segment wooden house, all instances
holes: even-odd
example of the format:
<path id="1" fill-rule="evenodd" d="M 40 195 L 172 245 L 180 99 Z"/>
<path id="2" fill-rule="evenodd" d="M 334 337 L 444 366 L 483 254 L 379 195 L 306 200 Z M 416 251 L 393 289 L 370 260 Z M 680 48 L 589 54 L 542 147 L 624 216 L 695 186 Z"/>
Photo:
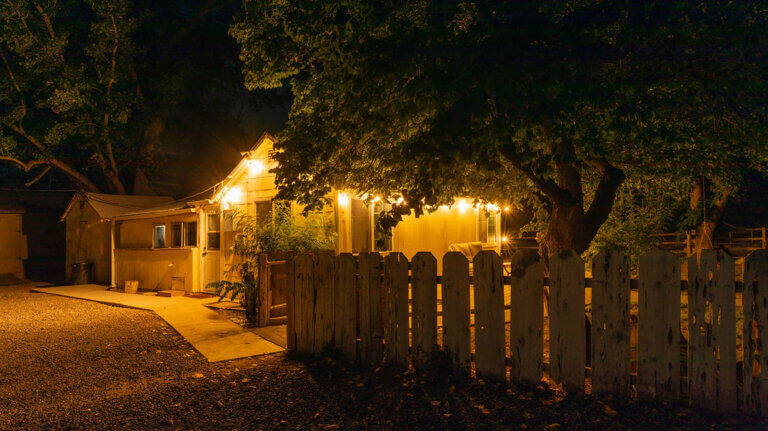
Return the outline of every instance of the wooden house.
<path id="1" fill-rule="evenodd" d="M 206 284 L 221 280 L 234 257 L 228 252 L 237 233 L 227 220 L 226 213 L 238 209 L 260 220 L 271 215 L 276 193 L 275 177 L 270 171 L 276 164 L 270 157 L 275 139 L 265 133 L 250 151 L 243 153 L 243 157 L 227 177 L 208 192 L 186 199 L 153 207 L 124 212 L 108 217 L 115 222 L 114 282 L 121 286 L 128 280 L 138 280 L 140 288 L 159 290 L 175 288 L 193 292 L 205 291 Z M 474 207 L 469 199 L 460 199 L 452 208 L 444 207 L 420 217 L 407 217 L 394 228 L 391 236 L 383 236 L 374 228 L 377 216 L 383 208 L 382 200 L 375 200 L 368 205 L 363 198 L 342 191 L 335 191 L 332 205 L 325 209 L 337 234 L 336 252 L 402 252 L 409 258 L 419 251 L 429 251 L 438 257 L 451 249 L 499 249 L 500 228 L 498 207 L 488 211 Z M 295 215 L 302 210 L 297 203 L 290 203 L 291 210 Z"/>

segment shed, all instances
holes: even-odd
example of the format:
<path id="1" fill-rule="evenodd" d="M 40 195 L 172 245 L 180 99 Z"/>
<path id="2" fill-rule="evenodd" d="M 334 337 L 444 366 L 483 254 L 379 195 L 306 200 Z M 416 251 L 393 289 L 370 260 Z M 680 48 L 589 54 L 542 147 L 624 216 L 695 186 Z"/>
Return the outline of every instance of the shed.
<path id="1" fill-rule="evenodd" d="M 23 262 L 27 257 L 27 240 L 22 230 L 22 218 L 25 211 L 21 206 L 10 204 L 0 204 L 0 274 L 10 274 L 18 278 L 25 278 Z"/>
<path id="2" fill-rule="evenodd" d="M 107 285 L 111 283 L 112 245 L 112 223 L 108 220 L 122 214 L 173 202 L 173 198 L 165 196 L 118 195 L 81 192 L 74 196 L 62 215 L 60 220 L 66 223 L 66 278 L 68 282 L 73 282 L 72 265 L 78 262 L 84 262 L 92 265 L 90 276 L 90 282 Z"/>

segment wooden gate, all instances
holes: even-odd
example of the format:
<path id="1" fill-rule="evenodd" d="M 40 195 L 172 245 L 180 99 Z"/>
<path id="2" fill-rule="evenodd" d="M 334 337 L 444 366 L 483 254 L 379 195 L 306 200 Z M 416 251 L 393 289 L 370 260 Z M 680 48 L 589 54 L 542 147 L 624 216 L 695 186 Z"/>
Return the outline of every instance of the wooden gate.
<path id="1" fill-rule="evenodd" d="M 291 253 L 265 253 L 260 255 L 259 262 L 259 287 L 260 297 L 259 326 L 263 326 L 285 324 L 287 319 L 287 302 L 288 264 L 292 257 Z"/>

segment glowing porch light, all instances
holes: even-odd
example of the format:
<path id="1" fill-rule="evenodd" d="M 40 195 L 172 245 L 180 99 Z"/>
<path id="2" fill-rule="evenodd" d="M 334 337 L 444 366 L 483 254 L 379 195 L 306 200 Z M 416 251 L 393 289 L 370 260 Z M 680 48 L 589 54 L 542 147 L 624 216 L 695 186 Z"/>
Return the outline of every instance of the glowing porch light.
<path id="1" fill-rule="evenodd" d="M 502 236 L 502 242 L 506 243 L 508 241 L 508 237 L 504 236 Z"/>
<path id="2" fill-rule="evenodd" d="M 401 195 L 401 198 L 400 196 L 396 202 L 397 205 L 399 205 L 403 203 L 404 202 L 404 198 Z"/>
<path id="3" fill-rule="evenodd" d="M 457 205 L 460 212 L 463 212 L 467 210 L 471 205 L 463 199 L 459 200 Z"/>
<path id="4" fill-rule="evenodd" d="M 350 201 L 350 197 L 345 193 L 343 192 L 339 192 L 337 198 L 339 206 L 345 206 L 349 205 Z"/>
<path id="5" fill-rule="evenodd" d="M 242 192 L 239 187 L 235 186 L 230 189 L 225 193 L 222 203 L 228 206 L 232 204 L 240 203 L 242 200 Z"/>
<path id="6" fill-rule="evenodd" d="M 263 162 L 259 160 L 251 159 L 248 163 L 249 171 L 250 175 L 254 176 L 259 175 L 263 173 L 265 169 L 265 166 Z"/>
<path id="7" fill-rule="evenodd" d="M 505 206 L 504 209 L 505 212 L 509 212 L 510 211 L 510 207 L 509 206 Z"/>

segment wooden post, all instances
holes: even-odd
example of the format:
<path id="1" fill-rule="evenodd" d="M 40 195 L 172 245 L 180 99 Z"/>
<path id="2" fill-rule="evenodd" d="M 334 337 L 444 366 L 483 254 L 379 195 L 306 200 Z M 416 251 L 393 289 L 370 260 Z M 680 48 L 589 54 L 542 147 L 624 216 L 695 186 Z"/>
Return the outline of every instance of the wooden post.
<path id="1" fill-rule="evenodd" d="M 698 258 L 694 256 L 688 259 L 688 355 L 689 397 L 691 405 L 722 411 L 736 411 L 736 388 L 737 384 L 735 322 L 735 272 L 733 259 L 722 251 L 710 250 L 703 250 Z"/>
<path id="2" fill-rule="evenodd" d="M 342 253 L 337 257 L 334 287 L 334 345 L 350 360 L 356 360 L 357 319 L 356 276 L 356 262 L 354 256 L 349 253 Z"/>
<path id="3" fill-rule="evenodd" d="M 506 356 L 504 302 L 503 267 L 501 257 L 494 251 L 482 251 L 474 257 L 473 264 L 475 321 L 475 356 L 476 372 L 479 377 L 487 377 L 502 381 L 506 381 Z"/>
<path id="4" fill-rule="evenodd" d="M 442 295 L 443 325 L 443 347 L 448 353 L 455 364 L 460 368 L 469 370 L 471 357 L 470 318 L 469 264 L 465 256 L 458 252 L 449 252 L 444 255 L 443 262 Z"/>
<path id="5" fill-rule="evenodd" d="M 744 269 L 743 311 L 744 315 L 743 334 L 744 360 L 742 409 L 749 413 L 757 413 L 768 417 L 768 353 L 764 347 L 768 345 L 768 276 L 768 250 L 760 250 L 751 253 L 745 260 Z"/>
<path id="6" fill-rule="evenodd" d="M 437 350 L 437 261 L 431 253 L 425 252 L 418 252 L 412 260 L 412 328 L 413 362 L 423 365 L 428 361 L 433 352 Z"/>
<path id="7" fill-rule="evenodd" d="M 295 257 L 294 265 L 295 317 L 296 339 L 296 348 L 297 352 L 310 353 L 314 352 L 315 326 L 315 299 L 314 276 L 314 262 L 312 256 L 308 254 L 302 254 Z"/>
<path id="8" fill-rule="evenodd" d="M 680 398 L 680 285 L 679 265 L 675 256 L 668 252 L 660 250 L 652 250 L 641 257 L 639 263 L 639 283 L 638 294 L 639 298 L 638 325 L 638 393 L 641 398 L 647 399 L 656 397 L 663 400 L 674 401 Z"/>
<path id="9" fill-rule="evenodd" d="M 541 381 L 543 366 L 543 335 L 542 330 L 543 324 L 544 270 L 538 250 L 518 250 L 512 257 L 510 269 L 511 273 L 510 300 L 511 307 L 510 314 L 510 324 L 511 380 L 513 384 L 528 386 L 535 386 Z"/>
<path id="10" fill-rule="evenodd" d="M 554 380 L 562 382 L 565 389 L 570 392 L 583 392 L 585 385 L 586 342 L 585 309 L 585 272 L 584 263 L 577 253 L 570 251 L 557 254 L 550 258 L 550 286 L 549 309 L 550 344 L 550 374 Z"/>
<path id="11" fill-rule="evenodd" d="M 382 344 L 383 336 L 381 276 L 382 265 L 380 253 L 359 253 L 359 284 L 360 340 L 360 359 L 369 362 L 380 362 L 382 358 Z"/>
<path id="12" fill-rule="evenodd" d="M 257 294 L 259 299 L 258 320 L 258 325 L 261 327 L 267 326 L 269 317 L 270 310 L 269 297 L 270 282 L 268 255 L 265 253 L 260 253 L 258 257 L 258 290 Z"/>
<path id="13" fill-rule="evenodd" d="M 386 311 L 385 328 L 387 360 L 402 365 L 407 365 L 409 350 L 409 313 L 408 262 L 402 253 L 390 253 L 384 260 L 386 295 Z"/>
<path id="14" fill-rule="evenodd" d="M 334 307 L 333 300 L 334 284 L 335 258 L 331 255 L 327 253 L 321 253 L 316 257 L 315 264 L 314 280 L 315 294 L 315 341 L 313 347 L 314 354 L 319 354 L 332 344 L 334 332 L 334 319 L 333 315 Z"/>
<path id="15" fill-rule="evenodd" d="M 603 251 L 594 256 L 592 268 L 592 286 L 591 365 L 592 393 L 613 393 L 623 396 L 629 396 L 630 376 L 630 266 L 628 258 L 621 251 Z"/>
<path id="16" fill-rule="evenodd" d="M 295 269 L 294 264 L 295 260 L 295 256 L 288 256 L 286 263 L 287 267 L 286 300 L 287 300 L 286 319 L 287 349 L 290 351 L 296 351 L 296 314 Z"/>

